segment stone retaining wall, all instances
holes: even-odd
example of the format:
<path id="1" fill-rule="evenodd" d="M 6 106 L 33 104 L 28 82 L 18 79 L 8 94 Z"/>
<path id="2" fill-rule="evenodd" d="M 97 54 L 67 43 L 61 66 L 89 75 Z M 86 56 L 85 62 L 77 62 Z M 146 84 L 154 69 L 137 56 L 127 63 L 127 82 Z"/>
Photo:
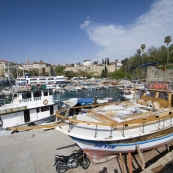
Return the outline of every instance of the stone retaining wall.
<path id="1" fill-rule="evenodd" d="M 163 70 L 156 68 L 158 67 L 148 66 L 147 69 L 147 73 L 146 77 L 147 81 L 173 81 L 173 70 L 167 70 L 164 72 Z"/>

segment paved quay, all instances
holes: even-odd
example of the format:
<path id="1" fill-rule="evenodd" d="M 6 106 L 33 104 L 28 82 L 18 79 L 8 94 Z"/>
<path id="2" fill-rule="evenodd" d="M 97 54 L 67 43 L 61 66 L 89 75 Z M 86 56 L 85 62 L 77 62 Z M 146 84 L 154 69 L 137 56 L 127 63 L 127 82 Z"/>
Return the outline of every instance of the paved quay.
<path id="1" fill-rule="evenodd" d="M 56 173 L 55 167 L 53 166 L 54 162 L 54 155 L 58 154 L 61 155 L 71 155 L 72 151 L 78 149 L 73 140 L 66 135 L 54 129 L 48 130 L 44 130 L 40 129 L 42 130 L 37 130 L 25 131 L 17 133 L 11 134 L 9 136 L 8 132 L 5 136 L 0 135 L 0 172 L 3 173 Z M 118 157 L 117 157 L 107 162 L 98 164 L 91 162 L 90 167 L 86 170 L 80 167 L 66 171 L 68 173 L 122 173 L 121 163 Z M 166 151 L 166 146 L 164 146 L 154 150 L 143 153 L 145 162 L 148 167 L 155 162 L 161 157 L 166 154 L 165 149 Z M 132 162 L 133 172 L 136 173 L 141 172 L 138 155 L 134 154 L 132 157 Z M 128 172 L 128 159 L 123 155 L 125 162 L 125 173 Z"/>

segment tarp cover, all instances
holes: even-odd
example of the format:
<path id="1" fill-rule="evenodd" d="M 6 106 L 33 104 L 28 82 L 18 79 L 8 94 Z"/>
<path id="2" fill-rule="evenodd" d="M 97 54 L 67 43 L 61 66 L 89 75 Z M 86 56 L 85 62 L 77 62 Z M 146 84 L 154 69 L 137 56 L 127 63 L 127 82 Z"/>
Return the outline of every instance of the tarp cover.
<path id="1" fill-rule="evenodd" d="M 78 101 L 79 104 L 82 105 L 91 104 L 94 100 L 94 98 L 79 98 Z"/>

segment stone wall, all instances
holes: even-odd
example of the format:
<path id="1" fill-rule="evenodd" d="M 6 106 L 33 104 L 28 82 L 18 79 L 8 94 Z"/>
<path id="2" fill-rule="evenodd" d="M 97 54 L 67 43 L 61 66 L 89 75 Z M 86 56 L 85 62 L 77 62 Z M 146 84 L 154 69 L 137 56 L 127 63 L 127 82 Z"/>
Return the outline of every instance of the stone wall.
<path id="1" fill-rule="evenodd" d="M 147 81 L 173 81 L 173 70 L 167 70 L 164 72 L 163 70 L 156 68 L 158 67 L 148 66 L 147 69 L 147 73 L 146 77 Z"/>
<path id="2" fill-rule="evenodd" d="M 90 66 L 80 66 L 70 67 L 66 67 L 65 71 L 69 71 L 78 72 L 82 71 L 92 73 L 90 72 L 94 73 L 95 76 L 97 76 L 101 75 L 102 71 L 103 70 L 105 69 L 104 65 L 102 66 L 92 65 Z M 113 65 L 107 65 L 108 72 L 114 72 L 114 71 L 119 69 L 119 67 L 116 67 L 115 64 Z"/>

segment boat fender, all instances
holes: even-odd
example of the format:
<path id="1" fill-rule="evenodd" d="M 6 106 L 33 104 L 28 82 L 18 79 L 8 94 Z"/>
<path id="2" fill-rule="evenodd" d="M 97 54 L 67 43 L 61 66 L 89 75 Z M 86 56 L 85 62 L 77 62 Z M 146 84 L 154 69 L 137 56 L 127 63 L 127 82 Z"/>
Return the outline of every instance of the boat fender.
<path id="1" fill-rule="evenodd" d="M 45 105 L 49 104 L 48 103 L 48 100 L 44 100 L 43 103 Z"/>

